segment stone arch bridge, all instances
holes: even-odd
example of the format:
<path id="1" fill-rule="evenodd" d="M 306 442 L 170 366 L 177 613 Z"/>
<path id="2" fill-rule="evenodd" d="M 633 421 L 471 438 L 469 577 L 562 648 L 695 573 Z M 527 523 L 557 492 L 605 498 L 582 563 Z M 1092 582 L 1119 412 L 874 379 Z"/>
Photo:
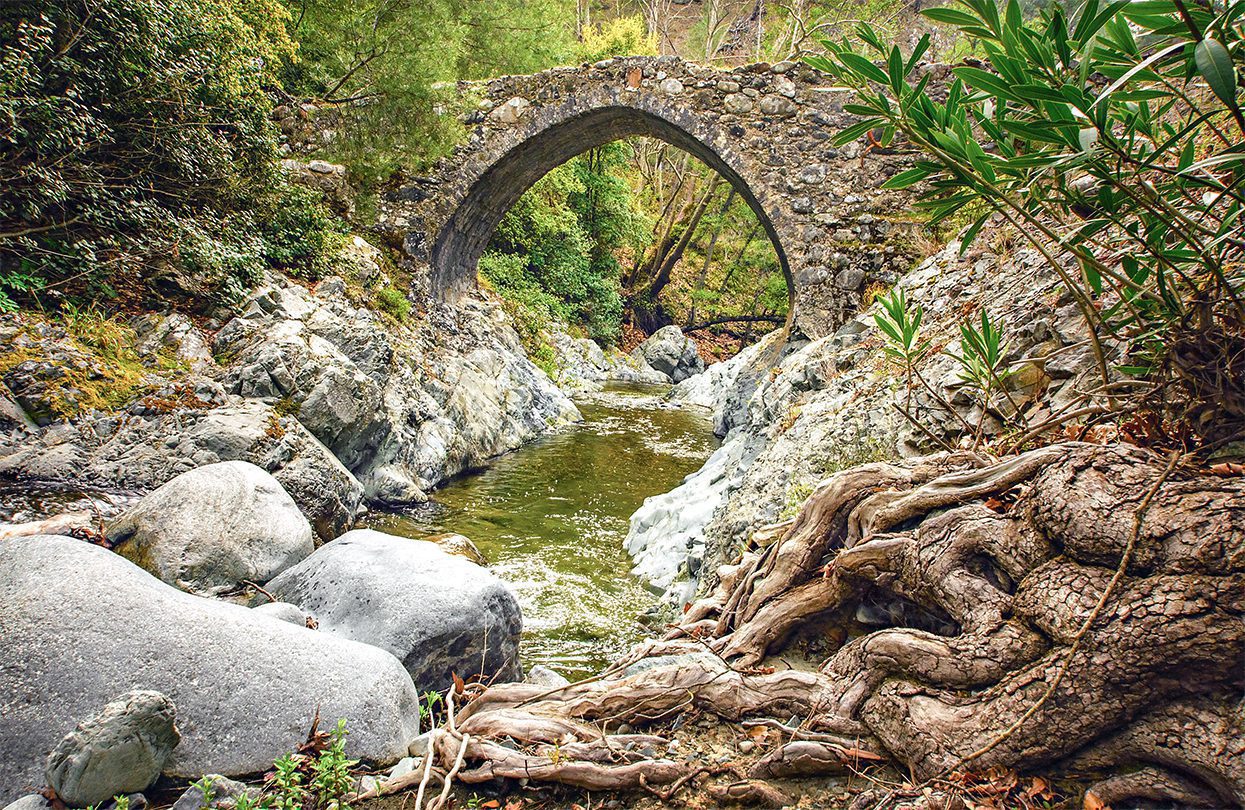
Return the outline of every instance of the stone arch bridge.
<path id="1" fill-rule="evenodd" d="M 757 64 L 727 71 L 688 63 L 671 57 L 629 57 L 458 86 L 464 98 L 484 97 L 462 120 L 472 126 L 469 137 L 428 176 L 389 195 L 381 209 L 380 230 L 398 238 L 432 294 L 451 301 L 476 284 L 477 263 L 502 216 L 530 186 L 550 170 L 586 150 L 632 135 L 659 138 L 694 155 L 731 182 L 757 215 L 774 244 L 790 287 L 793 328 L 813 339 L 834 331 L 858 306 L 869 283 L 893 280 L 912 260 L 905 246 L 907 196 L 878 189 L 887 177 L 902 169 L 908 158 L 869 147 L 864 139 L 835 149 L 831 137 L 856 119 L 841 109 L 848 92 L 832 87 L 827 76 L 799 63 Z"/>

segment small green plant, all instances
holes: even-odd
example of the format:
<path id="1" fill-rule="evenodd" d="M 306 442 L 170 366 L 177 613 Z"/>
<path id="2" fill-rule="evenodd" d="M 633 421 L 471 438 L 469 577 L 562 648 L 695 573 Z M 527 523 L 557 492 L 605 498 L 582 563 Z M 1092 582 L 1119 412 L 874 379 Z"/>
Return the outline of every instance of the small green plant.
<path id="1" fill-rule="evenodd" d="M 886 297 L 880 299 L 882 310 L 874 315 L 874 319 L 885 340 L 883 350 L 905 373 L 905 398 L 903 407 L 896 406 L 906 418 L 930 437 L 941 443 L 922 423 L 912 407 L 912 392 L 917 382 L 949 413 L 956 418 L 967 433 L 973 436 L 975 443 L 980 441 L 987 411 L 997 390 L 1007 391 L 1002 382 L 1009 373 L 1002 361 L 1004 350 L 1000 333 L 983 311 L 983 327 L 979 332 L 970 324 L 963 325 L 961 332 L 961 355 L 953 355 L 961 365 L 961 379 L 977 387 L 982 399 L 982 418 L 977 425 L 970 424 L 921 374 L 918 365 L 930 355 L 932 348 L 931 341 L 921 336 L 923 309 L 920 304 L 910 303 L 901 289 L 895 289 Z"/>
<path id="2" fill-rule="evenodd" d="M 199 808 L 210 808 L 213 804 L 216 795 L 215 784 L 215 780 L 209 776 L 205 776 L 191 785 L 200 791 L 201 796 L 200 801 Z"/>
<path id="3" fill-rule="evenodd" d="M 333 804 L 338 808 L 347 807 L 343 799 L 351 785 L 350 770 L 357 762 L 346 758 L 345 747 L 347 733 L 345 719 L 340 719 L 330 738 L 330 743 L 315 762 L 313 768 L 313 789 L 324 807 Z"/>
<path id="4" fill-rule="evenodd" d="M 290 397 L 286 396 L 280 399 L 273 407 L 273 411 L 278 418 L 288 416 L 297 416 L 300 411 L 301 405 Z"/>
<path id="5" fill-rule="evenodd" d="M 1006 381 L 1013 373 L 1005 361 L 1006 348 L 1001 331 L 983 310 L 981 314 L 981 329 L 976 328 L 971 322 L 961 323 L 960 354 L 951 354 L 960 365 L 960 379 L 977 391 L 982 412 L 975 434 L 974 443 L 979 442 L 983 431 L 987 413 L 993 409 L 996 395 L 1001 391 L 1012 403 L 1013 413 L 1019 416 L 1019 411 L 1006 386 Z"/>
<path id="6" fill-rule="evenodd" d="M 909 304 L 903 289 L 897 288 L 879 299 L 883 311 L 874 314 L 875 323 L 889 341 L 884 348 L 885 353 L 903 365 L 906 370 L 910 370 L 929 352 L 930 342 L 920 337 L 920 329 L 923 316 L 923 307 L 919 304 Z"/>
<path id="7" fill-rule="evenodd" d="M 420 711 L 421 723 L 431 725 L 436 718 L 444 702 L 443 696 L 438 692 L 429 690 L 424 692 L 421 696 L 420 703 Z"/>
<path id="8" fill-rule="evenodd" d="M 808 483 L 800 482 L 788 485 L 783 507 L 779 514 L 779 520 L 784 521 L 794 517 L 799 513 L 805 502 L 814 490 L 814 486 Z"/>
<path id="9" fill-rule="evenodd" d="M 113 797 L 111 806 L 109 806 L 109 810 L 129 810 L 130 806 L 130 800 L 128 796 L 124 795 L 117 795 Z M 101 810 L 107 805 L 102 804 L 98 805 L 91 805 L 86 810 Z"/>
<path id="10" fill-rule="evenodd" d="M 43 287 L 43 281 L 37 274 L 23 270 L 0 270 L 0 313 L 16 311 L 19 307 L 17 299 L 24 296 L 32 295 Z"/>
<path id="11" fill-rule="evenodd" d="M 906 380 L 905 411 L 910 412 L 914 378 L 918 376 L 917 366 L 930 352 L 930 341 L 921 337 L 920 331 L 923 314 L 923 309 L 920 304 L 909 304 L 902 289 L 896 288 L 888 295 L 879 299 L 882 309 L 874 315 L 875 323 L 885 338 L 884 351 L 904 372 Z"/>
<path id="12" fill-rule="evenodd" d="M 274 762 L 274 771 L 271 783 L 274 791 L 272 808 L 276 810 L 298 810 L 308 798 L 308 790 L 303 783 L 304 777 L 300 769 L 302 758 L 292 754 L 287 754 Z"/>
<path id="13" fill-rule="evenodd" d="M 391 287 L 385 287 L 376 293 L 376 305 L 384 312 L 400 322 L 405 322 L 410 315 L 411 305 L 409 299 L 399 291 Z"/>
<path id="14" fill-rule="evenodd" d="M 347 758 L 345 751 L 347 732 L 345 719 L 341 719 L 330 733 L 317 754 L 287 754 L 274 762 L 274 768 L 258 798 L 245 793 L 237 798 L 236 810 L 350 810 L 346 798 L 351 786 L 350 771 L 358 762 Z"/>

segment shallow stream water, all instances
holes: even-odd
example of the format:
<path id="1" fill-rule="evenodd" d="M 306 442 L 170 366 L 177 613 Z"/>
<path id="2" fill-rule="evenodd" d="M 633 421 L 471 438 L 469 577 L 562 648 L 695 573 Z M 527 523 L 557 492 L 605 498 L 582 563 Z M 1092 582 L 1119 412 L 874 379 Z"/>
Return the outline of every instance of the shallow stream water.
<path id="1" fill-rule="evenodd" d="M 630 516 L 647 497 L 673 489 L 686 475 L 698 469 L 716 446 L 708 418 L 697 410 L 674 408 L 661 400 L 662 387 L 619 385 L 576 399 L 585 420 L 494 461 L 487 470 L 457 479 L 434 493 L 433 501 L 399 514 L 372 513 L 365 525 L 387 532 L 415 537 L 451 531 L 470 537 L 489 561 L 492 570 L 510 583 L 517 593 L 525 621 L 521 654 L 525 667 L 542 663 L 571 678 L 594 673 L 647 633 L 636 618 L 654 605 L 655 597 L 630 572 L 633 563 L 623 547 Z"/>

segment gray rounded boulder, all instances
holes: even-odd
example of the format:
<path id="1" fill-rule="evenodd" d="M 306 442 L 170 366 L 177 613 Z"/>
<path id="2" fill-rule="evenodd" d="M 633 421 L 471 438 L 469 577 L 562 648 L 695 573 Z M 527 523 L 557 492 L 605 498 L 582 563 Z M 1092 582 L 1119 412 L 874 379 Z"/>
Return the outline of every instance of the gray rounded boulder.
<path id="1" fill-rule="evenodd" d="M 669 377 L 671 381 L 677 383 L 703 372 L 705 368 L 704 362 L 699 354 L 695 343 L 684 335 L 679 326 L 671 325 L 659 329 L 633 350 L 633 356 L 644 361 L 655 370 Z"/>
<path id="2" fill-rule="evenodd" d="M 309 616 L 297 606 L 286 602 L 268 602 L 251 608 L 256 612 L 300 626 L 306 626 L 311 627 L 314 623 L 308 624 Z"/>
<path id="3" fill-rule="evenodd" d="M 315 550 L 310 523 L 273 475 L 248 462 L 234 460 L 206 465 L 181 474 L 152 492 L 107 526 L 107 536 L 116 551 L 163 580 L 184 590 L 203 595 L 212 595 L 235 589 L 245 581 L 264 583 Z"/>
<path id="4" fill-rule="evenodd" d="M 134 690 L 105 705 L 100 713 L 84 722 L 63 738 L 48 757 L 46 773 L 49 785 L 60 799 L 70 806 L 86 807 L 99 804 L 118 795 L 142 792 L 158 778 L 166 761 L 181 739 L 175 725 L 175 706 L 164 694 L 148 690 Z"/>
<path id="5" fill-rule="evenodd" d="M 349 756 L 385 765 L 402 758 L 419 731 L 418 693 L 401 663 L 385 650 L 300 627 L 239 606 L 186 594 L 163 583 L 125 559 L 97 546 L 61 536 L 34 536 L 0 541 L 0 742 L 0 804 L 43 786 L 43 763 L 62 738 L 120 692 L 132 689 L 156 690 L 175 702 L 181 741 L 163 765 L 166 776 L 194 779 L 211 772 L 233 777 L 261 773 L 276 759 L 303 743 L 317 709 L 325 725 L 345 717 L 350 731 Z"/>
<path id="6" fill-rule="evenodd" d="M 507 585 L 489 571 L 469 561 L 446 553 L 434 543 L 362 529 L 348 532 L 270 582 L 266 588 L 278 599 L 295 604 L 318 619 L 319 631 L 380 647 L 399 657 L 420 690 L 444 690 L 454 672 L 463 678 L 482 673 L 484 680 L 513 681 L 521 677 L 518 650 L 522 621 L 518 603 Z"/>

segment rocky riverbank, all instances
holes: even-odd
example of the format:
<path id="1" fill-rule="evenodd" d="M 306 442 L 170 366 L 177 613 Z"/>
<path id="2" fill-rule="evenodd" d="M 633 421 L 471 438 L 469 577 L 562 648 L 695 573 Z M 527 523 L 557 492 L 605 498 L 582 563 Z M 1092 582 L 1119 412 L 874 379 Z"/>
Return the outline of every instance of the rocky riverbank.
<path id="1" fill-rule="evenodd" d="M 910 394 L 903 374 L 887 357 L 874 318 L 881 305 L 873 304 L 828 337 L 812 341 L 778 330 L 730 360 L 674 386 L 672 400 L 710 408 L 723 445 L 699 472 L 670 494 L 651 499 L 634 515 L 627 546 L 637 560 L 637 571 L 666 590 L 668 601 L 684 603 L 716 582 L 716 570 L 752 543 L 764 543 L 775 535 L 765 528 L 791 518 L 816 484 L 834 472 L 866 462 L 904 458 L 972 441 L 971 427 L 984 422 L 982 433 L 987 438 L 1001 435 L 1000 414 L 983 414 L 950 353 L 934 352 L 920 370 L 937 396 L 918 384 Z M 1016 369 L 1008 381 L 1009 394 L 1028 425 L 1093 404 L 1102 387 L 1082 319 L 1042 257 L 1000 228 L 962 257 L 954 242 L 901 277 L 895 286 L 924 311 L 923 335 L 937 348 L 956 349 L 961 323 L 985 311 L 1003 328 L 1008 362 Z"/>
<path id="2" fill-rule="evenodd" d="M 422 501 L 438 483 L 579 417 L 573 403 L 526 356 L 505 315 L 493 301 L 473 297 L 452 308 L 435 306 L 407 325 L 351 301 L 343 278 L 329 277 L 310 288 L 276 276 L 258 289 L 232 314 L 192 321 L 177 313 L 136 319 L 127 402 L 95 402 L 95 391 L 107 383 L 104 366 L 66 328 L 23 315 L 5 315 L 0 322 L 0 476 L 23 481 L 147 491 L 194 467 L 223 460 L 247 460 L 274 474 L 308 516 L 322 540 L 346 530 L 366 503 L 401 504 Z"/>
<path id="3" fill-rule="evenodd" d="M 0 536 L 0 589 L 6 609 L 0 671 L 8 672 L 0 708 L 0 803 L 47 784 L 72 803 L 85 805 L 146 788 L 156 777 L 253 776 L 302 743 L 316 715 L 348 721 L 352 756 L 386 767 L 419 748 L 420 692 L 444 689 L 453 677 L 511 680 L 523 677 L 517 649 L 523 619 L 511 588 L 485 569 L 435 545 L 351 527 L 369 506 L 396 507 L 422 502 L 438 484 L 581 418 L 566 393 L 616 380 L 668 383 L 704 368 L 690 343 L 673 329 L 626 356 L 551 327 L 556 382 L 531 361 L 502 307 L 486 294 L 467 297 L 451 307 L 429 302 L 407 319 L 385 314 L 360 296 L 359 266 L 378 272 L 381 257 L 357 239 L 342 258 L 341 273 L 311 285 L 272 275 L 237 305 L 189 315 L 174 311 L 85 323 L 20 314 L 0 315 L 0 473 L 10 490 L 96 494 L 20 498 Z M 109 759 L 113 743 L 133 731 L 144 741 L 142 756 Z M 644 359 L 646 350 L 664 364 L 659 372 Z M 159 730 L 176 721 L 176 735 Z"/>
<path id="4" fill-rule="evenodd" d="M 310 522 L 275 477 L 249 461 L 233 460 L 194 468 L 175 477 L 96 529 L 78 524 L 76 536 L 32 534 L 48 524 L 11 527 L 0 545 L 0 598 L 5 606 L 0 660 L 0 740 L 0 803 L 46 785 L 79 807 L 147 788 L 158 776 L 193 780 L 211 772 L 231 777 L 255 775 L 304 742 L 317 717 L 349 724 L 353 755 L 375 765 L 389 765 L 406 756 L 420 734 L 420 692 L 443 690 L 453 677 L 512 680 L 523 677 L 517 649 L 523 619 L 510 587 L 469 558 L 480 556 L 463 537 L 442 545 L 365 530 L 351 531 L 316 549 Z M 164 715 L 177 732 L 141 744 L 142 756 L 117 753 Z M 145 690 L 142 700 L 126 693 L 129 688 Z"/>

